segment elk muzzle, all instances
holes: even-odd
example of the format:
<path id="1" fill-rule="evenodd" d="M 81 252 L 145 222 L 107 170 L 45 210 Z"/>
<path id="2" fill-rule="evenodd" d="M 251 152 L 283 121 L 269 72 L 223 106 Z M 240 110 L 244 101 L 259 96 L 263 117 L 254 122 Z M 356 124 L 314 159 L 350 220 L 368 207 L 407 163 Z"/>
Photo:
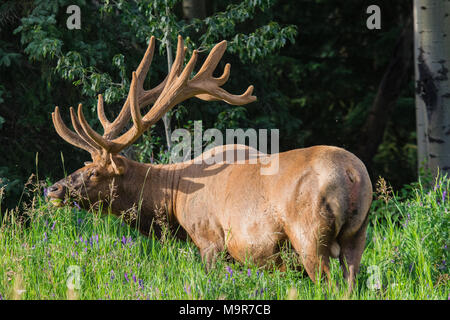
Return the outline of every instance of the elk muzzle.
<path id="1" fill-rule="evenodd" d="M 61 183 L 59 182 L 58 182 L 46 189 L 46 193 L 46 197 L 54 206 L 59 207 L 63 206 L 63 204 L 65 197 L 67 193 L 67 187 Z"/>

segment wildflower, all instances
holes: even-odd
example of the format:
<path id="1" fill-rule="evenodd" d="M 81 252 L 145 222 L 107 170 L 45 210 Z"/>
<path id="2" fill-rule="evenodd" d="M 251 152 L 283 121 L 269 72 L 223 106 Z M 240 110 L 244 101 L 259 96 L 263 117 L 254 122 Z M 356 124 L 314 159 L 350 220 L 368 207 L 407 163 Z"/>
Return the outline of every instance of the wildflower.
<path id="1" fill-rule="evenodd" d="M 111 273 L 110 280 L 114 280 L 115 279 L 115 275 L 113 270 L 111 270 Z"/>
<path id="2" fill-rule="evenodd" d="M 138 282 L 139 288 L 142 289 L 144 288 L 144 281 L 141 279 L 139 279 Z"/>
<path id="3" fill-rule="evenodd" d="M 45 199 L 47 197 L 48 193 L 48 188 L 45 188 L 45 186 L 43 191 L 45 192 L 43 192 Z"/>
<path id="4" fill-rule="evenodd" d="M 190 297 L 191 295 L 191 289 L 190 285 L 185 286 L 187 285 L 184 286 L 184 290 Z"/>
<path id="5" fill-rule="evenodd" d="M 75 201 L 73 202 L 76 208 L 80 210 L 81 210 L 81 208 L 79 204 Z"/>
<path id="6" fill-rule="evenodd" d="M 44 232 L 44 240 L 42 241 L 47 242 L 48 239 L 47 234 L 48 233 Z"/>
<path id="7" fill-rule="evenodd" d="M 250 277 L 251 275 L 251 269 L 248 269 L 247 272 L 247 276 Z"/>
<path id="8" fill-rule="evenodd" d="M 132 278 L 135 284 L 137 282 L 135 274 L 134 275 L 133 273 Z"/>
<path id="9" fill-rule="evenodd" d="M 231 279 L 233 276 L 233 271 L 231 267 L 227 266 L 226 269 L 230 276 Z"/>
<path id="10" fill-rule="evenodd" d="M 53 231 L 56 224 L 56 221 L 55 221 L 52 226 L 51 229 Z"/>
<path id="11" fill-rule="evenodd" d="M 125 272 L 125 274 L 124 274 L 126 282 L 129 282 L 128 274 Z"/>
<path id="12" fill-rule="evenodd" d="M 442 201 L 444 204 L 446 197 L 446 193 L 448 192 L 444 191 L 442 195 Z"/>

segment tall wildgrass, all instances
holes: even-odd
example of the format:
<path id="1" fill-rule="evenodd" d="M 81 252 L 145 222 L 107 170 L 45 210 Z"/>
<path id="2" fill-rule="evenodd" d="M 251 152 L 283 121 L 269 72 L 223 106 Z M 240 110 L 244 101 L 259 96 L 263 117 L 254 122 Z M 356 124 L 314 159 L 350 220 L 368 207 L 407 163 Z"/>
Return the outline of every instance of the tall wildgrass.
<path id="1" fill-rule="evenodd" d="M 282 254 L 288 267 L 284 273 L 272 267 L 261 269 L 250 263 L 238 263 L 228 260 L 224 253 L 210 272 L 206 272 L 198 251 L 193 243 L 174 239 L 168 234 L 161 239 L 141 235 L 118 218 L 95 211 L 87 211 L 69 207 L 55 208 L 44 200 L 39 188 L 32 189 L 32 200 L 23 204 L 15 210 L 3 210 L 0 231 L 0 299 L 348 299 L 449 299 L 449 256 L 450 198 L 450 179 L 442 178 L 428 189 L 419 183 L 410 186 L 400 195 L 396 194 L 381 180 L 371 209 L 365 250 L 354 290 L 347 296 L 347 287 L 337 260 L 332 260 L 331 271 L 333 281 L 330 287 L 323 279 L 315 284 L 299 269 L 296 255 L 288 248 L 283 249 Z"/>

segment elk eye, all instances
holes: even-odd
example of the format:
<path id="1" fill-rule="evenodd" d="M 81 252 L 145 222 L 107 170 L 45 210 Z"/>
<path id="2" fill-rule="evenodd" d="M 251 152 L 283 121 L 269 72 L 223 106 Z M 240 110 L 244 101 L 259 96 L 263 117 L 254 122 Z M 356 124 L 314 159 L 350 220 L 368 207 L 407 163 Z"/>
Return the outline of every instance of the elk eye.
<path id="1" fill-rule="evenodd" d="M 97 170 L 93 170 L 88 174 L 88 178 L 96 177 L 98 176 L 98 172 Z"/>

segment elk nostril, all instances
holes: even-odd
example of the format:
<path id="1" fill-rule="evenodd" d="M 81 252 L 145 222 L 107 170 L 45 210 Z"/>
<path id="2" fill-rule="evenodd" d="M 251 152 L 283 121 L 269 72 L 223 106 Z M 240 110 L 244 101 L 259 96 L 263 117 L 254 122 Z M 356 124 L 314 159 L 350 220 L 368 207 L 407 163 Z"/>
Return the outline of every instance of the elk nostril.
<path id="1" fill-rule="evenodd" d="M 51 186 L 48 188 L 48 192 L 53 192 L 57 191 L 60 187 L 59 185 L 54 185 L 52 186 Z"/>

